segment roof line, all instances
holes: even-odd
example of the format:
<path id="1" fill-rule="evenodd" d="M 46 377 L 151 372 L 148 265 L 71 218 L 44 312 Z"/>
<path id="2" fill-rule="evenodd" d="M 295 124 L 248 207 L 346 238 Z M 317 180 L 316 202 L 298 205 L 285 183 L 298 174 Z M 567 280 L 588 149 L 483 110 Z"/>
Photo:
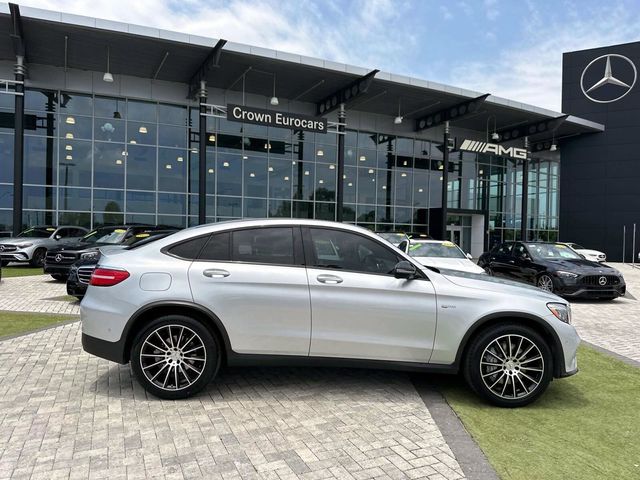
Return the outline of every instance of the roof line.
<path id="1" fill-rule="evenodd" d="M 89 28 L 109 31 L 210 48 L 214 47 L 220 39 L 182 33 L 157 28 L 54 11 L 33 7 L 21 6 L 22 17 Z M 332 61 L 233 42 L 227 42 L 224 51 L 256 56 L 354 75 L 354 78 L 366 75 L 372 69 Z M 485 93 L 417 78 L 380 71 L 376 76 L 376 81 L 384 81 L 431 90 L 442 93 L 459 96 L 468 99 L 477 97 Z M 495 105 L 555 118 L 563 113 L 496 96 L 491 94 L 485 102 Z M 567 118 L 567 122 L 583 126 L 596 131 L 604 131 L 603 125 L 571 115 Z M 0 2 L 0 14 L 10 14 L 8 3 Z"/>

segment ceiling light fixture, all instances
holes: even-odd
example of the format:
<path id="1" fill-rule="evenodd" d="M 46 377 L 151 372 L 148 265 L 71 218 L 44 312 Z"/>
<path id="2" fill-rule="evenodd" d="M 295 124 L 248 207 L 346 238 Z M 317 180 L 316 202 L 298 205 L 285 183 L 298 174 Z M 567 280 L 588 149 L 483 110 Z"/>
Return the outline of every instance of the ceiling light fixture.
<path id="1" fill-rule="evenodd" d="M 275 88 L 276 90 L 276 76 L 277 75 L 273 74 L 273 95 L 270 100 L 270 104 L 273 106 L 278 106 L 279 104 L 279 100 L 277 96 L 276 95 Z"/>
<path id="2" fill-rule="evenodd" d="M 74 150 L 73 149 L 72 145 L 66 145 L 65 148 L 65 150 L 70 151 Z"/>
<path id="3" fill-rule="evenodd" d="M 139 130 L 139 133 L 143 134 L 147 134 L 148 132 L 147 127 L 143 125 L 144 126 L 140 126 L 138 132 Z"/>
<path id="4" fill-rule="evenodd" d="M 334 168 L 335 170 L 335 165 L 331 164 L 329 165 L 329 169 L 333 170 Z"/>
<path id="5" fill-rule="evenodd" d="M 110 72 L 110 48 L 108 45 L 107 50 L 107 66 L 106 71 L 103 76 L 103 81 L 109 83 L 113 83 L 114 81 L 113 75 Z"/>
<path id="6" fill-rule="evenodd" d="M 324 184 L 324 180 L 321 179 L 317 182 L 320 184 Z"/>
<path id="7" fill-rule="evenodd" d="M 118 159 L 115 161 L 116 165 L 122 165 L 123 161 L 120 159 Z"/>
<path id="8" fill-rule="evenodd" d="M 369 174 L 373 174 L 374 172 L 374 170 L 373 169 L 369 169 L 368 172 Z"/>
<path id="9" fill-rule="evenodd" d="M 284 179 L 285 181 L 289 181 L 289 177 L 287 176 L 285 176 Z"/>
<path id="10" fill-rule="evenodd" d="M 255 173 L 252 172 L 248 175 L 252 178 L 255 178 Z"/>
<path id="11" fill-rule="evenodd" d="M 74 135 L 72 133 L 68 132 L 67 134 L 66 132 L 65 138 L 68 139 L 73 139 L 74 137 Z"/>
<path id="12" fill-rule="evenodd" d="M 66 119 L 66 123 L 70 125 L 75 125 L 75 118 L 71 116 L 68 116 Z"/>
<path id="13" fill-rule="evenodd" d="M 182 156 L 178 156 L 176 160 L 178 161 L 176 162 L 183 162 L 183 158 Z"/>
<path id="14" fill-rule="evenodd" d="M 213 174 L 214 173 L 214 169 L 213 168 L 209 168 L 208 171 L 209 174 Z"/>
<path id="15" fill-rule="evenodd" d="M 225 161 L 224 163 L 223 161 L 223 167 L 229 167 L 229 162 Z"/>
<path id="16" fill-rule="evenodd" d="M 170 164 L 166 164 L 165 167 L 167 169 L 172 169 L 172 165 Z"/>
<path id="17" fill-rule="evenodd" d="M 216 140 L 216 136 L 213 134 L 212 133 L 209 137 L 209 141 L 211 142 L 215 142 Z"/>
<path id="18" fill-rule="evenodd" d="M 350 187 L 354 186 L 353 185 L 352 182 L 349 182 L 348 185 Z"/>
<path id="19" fill-rule="evenodd" d="M 324 153 L 322 149 L 318 149 L 317 152 L 317 156 L 324 156 Z"/>
<path id="20" fill-rule="evenodd" d="M 273 172 L 274 170 L 275 169 L 271 166 L 269 166 L 268 169 L 269 172 Z"/>
<path id="21" fill-rule="evenodd" d="M 72 160 L 73 156 L 72 158 L 72 155 L 66 155 L 65 159 L 68 160 Z"/>
<path id="22" fill-rule="evenodd" d="M 309 172 L 308 170 L 304 172 L 304 175 L 307 176 L 311 173 Z"/>
<path id="23" fill-rule="evenodd" d="M 403 116 L 401 114 L 401 107 L 400 98 L 398 101 L 398 114 L 394 119 L 394 124 L 398 125 L 402 124 L 403 120 Z"/>
<path id="24" fill-rule="evenodd" d="M 366 157 L 365 155 L 361 155 L 359 158 L 360 161 L 366 161 Z"/>

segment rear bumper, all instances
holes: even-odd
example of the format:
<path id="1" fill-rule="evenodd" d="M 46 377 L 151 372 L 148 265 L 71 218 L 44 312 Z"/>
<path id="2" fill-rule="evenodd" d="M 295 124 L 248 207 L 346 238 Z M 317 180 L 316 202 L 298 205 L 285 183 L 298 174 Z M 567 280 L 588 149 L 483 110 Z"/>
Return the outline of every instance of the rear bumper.
<path id="1" fill-rule="evenodd" d="M 82 344 L 84 351 L 93 355 L 118 363 L 123 364 L 127 363 L 125 360 L 124 349 L 125 345 L 124 341 L 111 342 L 82 333 Z"/>

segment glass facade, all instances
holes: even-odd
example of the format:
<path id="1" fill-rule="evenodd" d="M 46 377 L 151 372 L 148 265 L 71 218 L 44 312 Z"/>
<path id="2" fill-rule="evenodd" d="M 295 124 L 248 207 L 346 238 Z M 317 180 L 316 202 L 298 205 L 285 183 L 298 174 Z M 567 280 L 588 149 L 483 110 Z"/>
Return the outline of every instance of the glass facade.
<path id="1" fill-rule="evenodd" d="M 198 223 L 199 109 L 148 101 L 55 91 L 28 90 L 25 96 L 26 115 L 24 189 L 25 224 L 44 223 L 76 224 L 87 227 L 126 222 L 187 226 Z M 240 218 L 291 217 L 335 220 L 336 182 L 344 182 L 344 220 L 378 230 L 429 231 L 429 209 L 441 209 L 442 177 L 442 144 L 422 139 L 392 136 L 381 133 L 347 130 L 345 137 L 345 167 L 343 179 L 337 179 L 337 133 L 319 134 L 230 122 L 208 116 L 206 138 L 207 218 L 209 222 Z M 522 166 L 507 158 L 466 152 L 451 153 L 447 204 L 452 214 L 489 211 L 490 242 L 518 237 L 522 196 Z M 533 159 L 530 166 L 529 207 L 531 238 L 556 239 L 558 226 L 558 161 Z M 11 229 L 13 161 L 13 96 L 0 94 L 0 230 Z M 465 222 L 453 216 L 448 223 Z"/>

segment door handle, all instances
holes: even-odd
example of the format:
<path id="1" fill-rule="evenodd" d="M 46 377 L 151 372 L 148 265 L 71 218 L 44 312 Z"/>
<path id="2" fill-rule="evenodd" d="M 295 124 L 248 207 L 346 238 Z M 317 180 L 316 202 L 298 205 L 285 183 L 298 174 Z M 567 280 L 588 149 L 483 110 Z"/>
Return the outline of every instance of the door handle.
<path id="1" fill-rule="evenodd" d="M 317 280 L 322 283 L 329 284 L 338 284 L 343 282 L 343 279 L 337 276 L 328 274 L 322 274 L 317 276 Z"/>
<path id="2" fill-rule="evenodd" d="M 203 271 L 203 275 L 210 278 L 221 278 L 228 277 L 231 273 L 227 271 L 222 269 L 208 269 Z"/>

